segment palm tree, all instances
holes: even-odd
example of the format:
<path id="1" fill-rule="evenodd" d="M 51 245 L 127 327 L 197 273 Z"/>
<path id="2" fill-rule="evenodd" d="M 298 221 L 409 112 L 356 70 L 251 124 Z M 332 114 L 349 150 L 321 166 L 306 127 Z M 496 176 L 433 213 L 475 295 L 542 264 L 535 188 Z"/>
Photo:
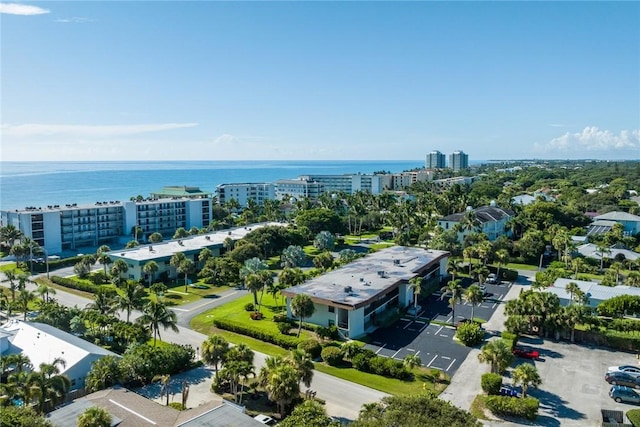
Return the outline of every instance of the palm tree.
<path id="1" fill-rule="evenodd" d="M 508 262 L 509 258 L 509 252 L 505 249 L 500 249 L 496 251 L 494 255 L 497 262 L 498 267 L 497 270 L 497 275 L 499 281 L 501 277 L 500 272 L 501 266 L 506 264 Z"/>
<path id="2" fill-rule="evenodd" d="M 165 330 L 170 328 L 173 332 L 179 332 L 177 325 L 177 316 L 175 312 L 168 309 L 164 303 L 157 301 L 150 300 L 145 305 L 143 309 L 143 313 L 141 317 L 137 319 L 138 322 L 147 327 L 152 331 L 154 340 L 154 348 L 156 345 L 156 341 L 159 337 L 161 340 L 160 331 L 161 326 Z"/>
<path id="3" fill-rule="evenodd" d="M 478 360 L 481 362 L 490 364 L 492 373 L 503 373 L 513 360 L 513 355 L 507 343 L 501 339 L 495 339 L 484 345 L 481 349 L 481 351 L 478 355 Z"/>
<path id="4" fill-rule="evenodd" d="M 449 281 L 447 285 L 441 288 L 441 300 L 450 295 L 449 302 L 452 308 L 452 323 L 455 324 L 455 305 L 462 300 L 462 295 L 463 289 L 460 283 L 459 279 Z"/>
<path id="5" fill-rule="evenodd" d="M 245 286 L 253 295 L 255 308 L 258 310 L 258 301 L 257 294 L 263 287 L 263 283 L 260 277 L 257 273 L 249 273 L 245 278 Z"/>
<path id="6" fill-rule="evenodd" d="M 46 400 L 51 400 L 52 406 L 56 405 L 58 401 L 62 399 L 69 390 L 71 386 L 69 378 L 65 375 L 60 375 L 60 367 L 65 368 L 67 363 L 61 358 L 55 358 L 51 364 L 41 363 L 38 371 L 30 373 L 27 380 L 27 385 L 31 390 L 32 394 L 38 401 L 38 409 L 40 413 L 44 413 Z"/>
<path id="7" fill-rule="evenodd" d="M 303 319 L 311 316 L 315 311 L 315 306 L 313 302 L 309 296 L 305 294 L 298 294 L 291 300 L 291 312 L 294 317 L 299 317 L 299 327 L 297 337 L 299 337 L 301 331 Z"/>
<path id="8" fill-rule="evenodd" d="M 468 274 L 471 275 L 473 264 L 472 259 L 475 254 L 475 248 L 471 246 L 469 246 L 463 249 L 463 258 L 467 258 L 469 260 L 468 263 Z"/>
<path id="9" fill-rule="evenodd" d="M 112 423 L 112 417 L 110 413 L 103 408 L 97 406 L 93 406 L 86 409 L 78 418 L 77 423 L 77 427 L 110 427 Z"/>
<path id="10" fill-rule="evenodd" d="M 87 307 L 89 310 L 93 310 L 98 312 L 104 315 L 112 315 L 116 312 L 117 308 L 117 292 L 112 288 L 107 288 L 101 287 L 94 295 L 94 302 L 88 304 Z"/>
<path id="11" fill-rule="evenodd" d="M 111 258 L 106 254 L 111 251 L 110 247 L 106 245 L 102 245 L 97 249 L 96 254 L 96 258 L 99 263 L 103 265 L 105 277 L 107 274 L 107 265 L 111 263 Z"/>
<path id="12" fill-rule="evenodd" d="M 193 260 L 189 259 L 185 259 L 178 265 L 177 270 L 180 274 L 184 274 L 185 293 L 189 292 L 188 291 L 188 275 L 194 272 L 195 268 L 195 264 Z"/>
<path id="13" fill-rule="evenodd" d="M 12 302 L 14 302 L 16 298 L 16 292 L 18 289 L 18 277 L 15 271 L 16 270 L 8 270 L 4 272 L 4 273 L 7 278 L 7 281 L 9 281 L 9 289 L 11 293 Z"/>
<path id="14" fill-rule="evenodd" d="M 302 382 L 307 388 L 310 387 L 313 376 L 314 363 L 307 353 L 304 351 L 299 349 L 295 349 L 291 351 L 288 359 L 294 367 L 298 373 L 299 377 L 299 383 Z"/>
<path id="15" fill-rule="evenodd" d="M 298 372 L 290 363 L 281 363 L 270 369 L 265 366 L 262 369 L 267 371 L 260 375 L 263 380 L 263 384 L 270 400 L 276 403 L 280 416 L 284 417 L 286 410 L 286 406 L 299 396 L 300 392 Z"/>
<path id="16" fill-rule="evenodd" d="M 571 282 L 566 286 L 565 290 L 570 293 L 570 306 L 573 302 L 574 300 L 574 294 L 581 290 L 577 283 L 573 282 Z"/>
<path id="17" fill-rule="evenodd" d="M 185 254 L 182 252 L 178 252 L 174 254 L 173 254 L 170 259 L 170 266 L 174 268 L 176 272 L 176 277 L 179 273 L 178 269 L 181 263 L 187 259 Z"/>
<path id="18" fill-rule="evenodd" d="M 143 267 L 143 272 L 147 275 L 148 279 L 148 286 L 150 287 L 154 278 L 155 273 L 158 271 L 159 267 L 157 263 L 155 261 L 151 260 L 146 263 Z"/>
<path id="19" fill-rule="evenodd" d="M 600 261 L 600 270 L 603 270 L 604 261 L 605 257 L 611 253 L 611 251 L 609 247 L 605 242 L 600 242 L 602 243 L 597 244 L 597 252 L 599 252 L 601 258 Z"/>
<path id="20" fill-rule="evenodd" d="M 542 383 L 540 376 L 535 366 L 527 363 L 523 363 L 514 368 L 511 374 L 514 383 L 522 386 L 522 398 L 526 398 L 527 392 L 528 387 L 536 387 Z"/>
<path id="21" fill-rule="evenodd" d="M 636 271 L 630 271 L 627 276 L 625 282 L 626 285 L 634 287 L 640 287 L 640 272 Z"/>
<path id="22" fill-rule="evenodd" d="M 55 295 L 56 293 L 56 289 L 49 286 L 43 283 L 37 288 L 37 294 L 41 296 L 42 300 L 43 303 L 49 302 L 49 295 Z"/>
<path id="23" fill-rule="evenodd" d="M 204 363 L 215 365 L 214 366 L 216 373 L 218 372 L 219 364 L 224 361 L 229 350 L 229 344 L 222 336 L 216 335 L 212 335 L 203 342 L 201 346 L 201 357 Z"/>
<path id="24" fill-rule="evenodd" d="M 22 309 L 24 315 L 23 320 L 26 321 L 29 307 L 29 303 L 34 302 L 37 298 L 34 292 L 26 290 L 27 289 L 22 289 L 19 294 L 17 298 L 17 302 Z"/>
<path id="25" fill-rule="evenodd" d="M 413 290 L 414 302 L 414 317 L 417 317 L 418 311 L 417 307 L 418 305 L 418 297 L 422 291 L 422 277 L 417 276 L 409 280 L 409 285 L 408 289 Z"/>
<path id="26" fill-rule="evenodd" d="M 142 285 L 134 282 L 127 282 L 122 289 L 118 291 L 115 297 L 115 301 L 118 309 L 125 310 L 127 314 L 126 321 L 129 322 L 131 312 L 136 309 L 138 309 L 142 306 L 144 297 L 147 295 Z"/>
<path id="27" fill-rule="evenodd" d="M 163 241 L 163 237 L 161 233 L 157 232 L 154 232 L 148 236 L 148 241 L 151 243 L 160 243 Z"/>
<path id="28" fill-rule="evenodd" d="M 125 261 L 121 259 L 117 259 L 113 264 L 110 273 L 112 277 L 112 280 L 116 286 L 118 286 L 122 275 L 127 272 L 129 267 Z"/>
<path id="29" fill-rule="evenodd" d="M 612 269 L 615 271 L 616 277 L 616 287 L 619 283 L 620 275 L 620 270 L 624 268 L 623 264 L 617 260 L 610 265 L 610 269 Z"/>
<path id="30" fill-rule="evenodd" d="M 168 374 L 157 374 L 159 375 L 155 375 L 150 382 L 154 382 L 159 381 L 161 385 L 160 396 L 161 399 L 165 394 L 166 396 L 166 406 L 170 405 L 169 404 L 169 397 L 170 393 L 169 391 L 170 379 L 170 375 Z"/>
<path id="31" fill-rule="evenodd" d="M 484 299 L 484 294 L 479 285 L 477 284 L 473 284 L 466 289 L 463 294 L 463 299 L 467 302 L 471 304 L 472 308 L 471 315 L 471 319 L 474 320 L 474 312 L 475 306 L 481 304 Z"/>
<path id="32" fill-rule="evenodd" d="M 416 367 L 421 366 L 421 360 L 418 354 L 412 353 L 414 354 L 409 354 L 404 357 L 403 361 L 403 365 L 410 370 L 411 370 Z"/>
<path id="33" fill-rule="evenodd" d="M 571 263 L 575 274 L 574 275 L 574 279 L 577 279 L 579 271 L 580 273 L 584 267 L 585 263 L 583 259 L 580 257 L 573 259 Z"/>

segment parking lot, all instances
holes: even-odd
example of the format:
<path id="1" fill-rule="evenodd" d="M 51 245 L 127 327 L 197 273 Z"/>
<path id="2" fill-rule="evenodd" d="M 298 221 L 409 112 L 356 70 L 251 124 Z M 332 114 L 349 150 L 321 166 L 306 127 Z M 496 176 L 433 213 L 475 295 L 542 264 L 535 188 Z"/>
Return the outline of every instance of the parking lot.
<path id="1" fill-rule="evenodd" d="M 440 322 L 453 323 L 453 314 L 448 302 L 448 297 L 441 299 L 441 294 L 437 293 L 422 302 L 423 308 L 419 312 L 417 317 L 407 316 L 400 320 L 390 327 L 380 329 L 371 334 L 369 343 L 365 347 L 381 356 L 394 358 L 400 360 L 410 354 L 418 354 L 424 367 L 437 368 L 452 376 L 471 350 L 453 339 L 456 330 L 450 326 L 443 326 Z M 487 291 L 485 302 L 474 308 L 474 318 L 489 319 L 502 299 L 509 290 L 511 285 L 506 283 L 498 285 L 486 285 Z M 463 302 L 456 305 L 455 314 L 456 322 L 464 318 L 471 318 L 471 305 Z"/>
<path id="2" fill-rule="evenodd" d="M 626 411 L 640 407 L 639 405 L 624 403 L 617 403 L 607 395 L 611 387 L 604 379 L 604 374 L 609 366 L 626 365 L 640 365 L 635 354 L 590 346 L 526 337 L 519 341 L 526 346 L 540 351 L 540 359 L 535 361 L 516 360 L 513 364 L 526 363 L 534 363 L 543 381 L 538 389 L 531 389 L 528 394 L 540 400 L 540 410 L 535 425 L 548 426 L 600 426 L 602 420 L 600 409 L 609 409 Z"/>

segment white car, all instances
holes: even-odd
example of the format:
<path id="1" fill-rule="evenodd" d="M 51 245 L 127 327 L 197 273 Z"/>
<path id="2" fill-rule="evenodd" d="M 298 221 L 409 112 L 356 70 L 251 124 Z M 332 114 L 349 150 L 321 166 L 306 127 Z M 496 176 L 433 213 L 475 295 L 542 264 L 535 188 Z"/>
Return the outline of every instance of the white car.
<path id="1" fill-rule="evenodd" d="M 612 366 L 608 367 L 607 372 L 624 372 L 630 374 L 634 376 L 639 376 L 640 374 L 640 367 L 631 365 L 622 365 L 620 366 Z"/>
<path id="2" fill-rule="evenodd" d="M 276 425 L 276 420 L 269 416 L 262 414 L 258 414 L 253 418 L 263 424 L 268 425 Z"/>

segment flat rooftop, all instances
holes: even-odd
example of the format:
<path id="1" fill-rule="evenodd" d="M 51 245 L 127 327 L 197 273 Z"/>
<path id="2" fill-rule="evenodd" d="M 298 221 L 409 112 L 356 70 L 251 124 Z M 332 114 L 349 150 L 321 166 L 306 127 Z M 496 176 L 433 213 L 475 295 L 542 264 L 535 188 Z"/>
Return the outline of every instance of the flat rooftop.
<path id="1" fill-rule="evenodd" d="M 368 255 L 353 262 L 315 278 L 311 279 L 303 284 L 283 290 L 284 295 L 292 297 L 298 294 L 307 294 L 312 300 L 339 305 L 351 306 L 355 309 L 367 304 L 368 301 L 399 283 L 408 281 L 443 258 L 448 256 L 450 252 L 412 247 L 394 246 Z"/>
<path id="2" fill-rule="evenodd" d="M 194 252 L 199 251 L 206 247 L 218 246 L 222 246 L 225 240 L 229 238 L 235 241 L 243 238 L 252 231 L 267 226 L 287 226 L 288 223 L 270 222 L 252 224 L 244 227 L 222 230 L 205 234 L 190 236 L 180 239 L 176 239 L 165 241 L 158 243 L 145 244 L 134 248 L 112 251 L 107 254 L 111 257 L 140 262 L 144 262 L 161 258 L 170 257 L 176 253 L 181 252 Z"/>

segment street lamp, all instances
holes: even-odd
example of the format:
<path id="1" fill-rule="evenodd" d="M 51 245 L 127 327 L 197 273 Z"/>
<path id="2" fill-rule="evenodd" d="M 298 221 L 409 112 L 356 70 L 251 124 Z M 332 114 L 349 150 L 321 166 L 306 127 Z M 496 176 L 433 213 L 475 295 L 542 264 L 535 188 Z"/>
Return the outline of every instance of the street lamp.
<path id="1" fill-rule="evenodd" d="M 43 247 L 42 249 L 44 253 L 45 257 L 46 269 L 47 279 L 49 279 L 49 267 L 48 254 L 47 250 Z"/>

